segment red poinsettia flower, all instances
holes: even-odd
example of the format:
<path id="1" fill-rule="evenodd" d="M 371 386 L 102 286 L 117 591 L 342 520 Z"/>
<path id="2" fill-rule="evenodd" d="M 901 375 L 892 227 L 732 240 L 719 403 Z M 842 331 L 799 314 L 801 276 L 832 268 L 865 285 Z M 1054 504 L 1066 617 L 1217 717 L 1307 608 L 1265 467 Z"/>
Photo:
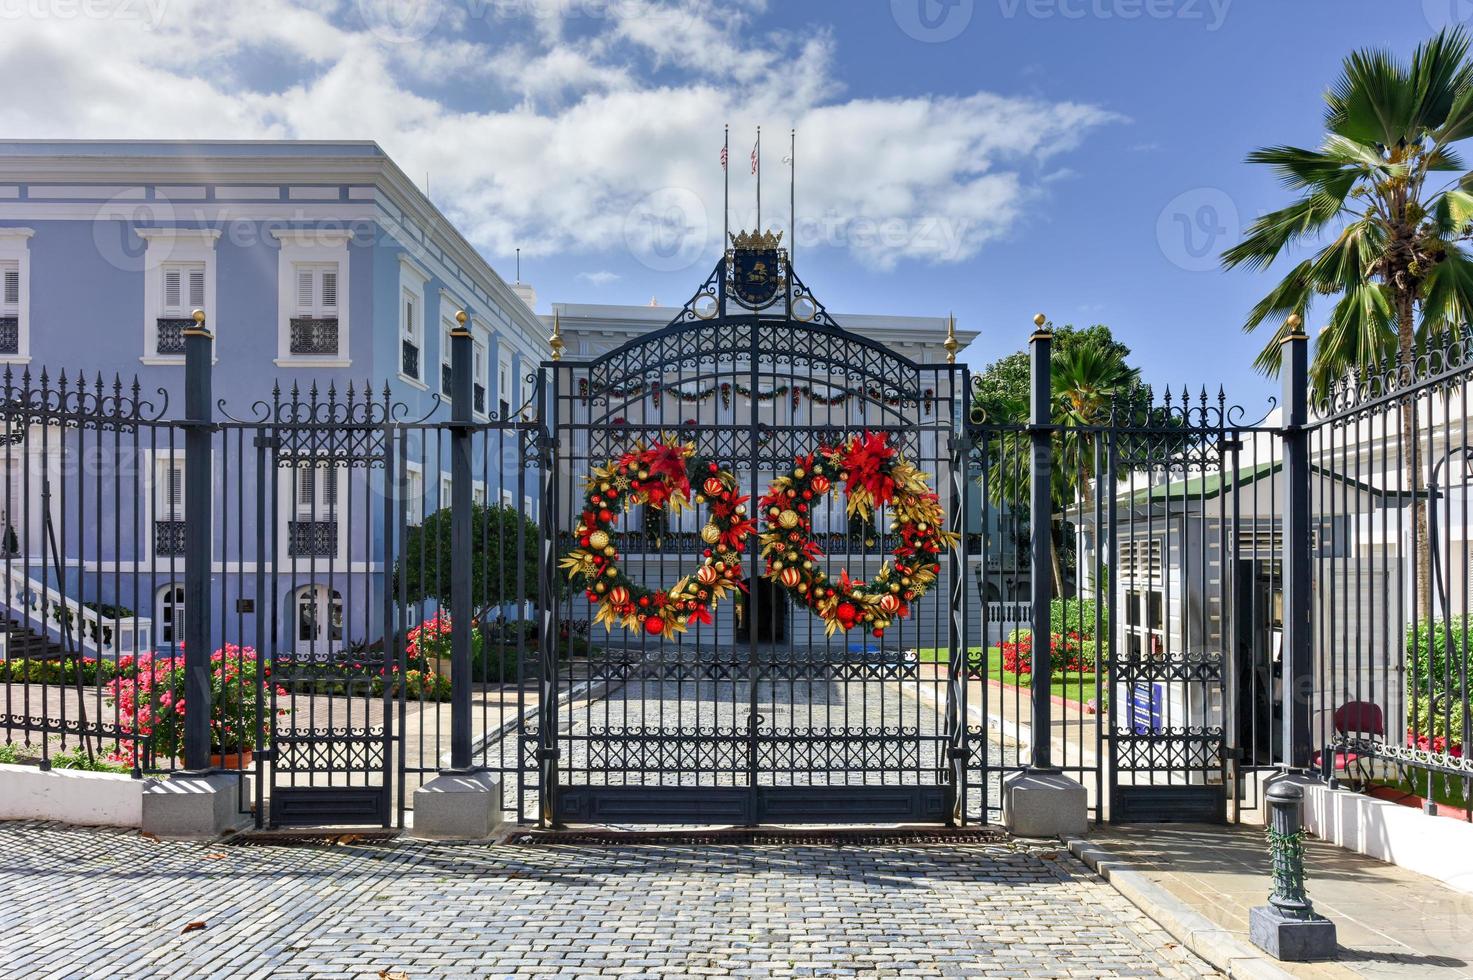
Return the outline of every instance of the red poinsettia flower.
<path id="1" fill-rule="evenodd" d="M 848 471 L 847 491 L 851 493 L 857 488 L 861 487 L 868 491 L 877 505 L 888 503 L 894 497 L 895 485 L 884 466 L 895 456 L 895 450 L 888 445 L 884 433 L 867 433 L 855 438 L 848 446 L 844 463 Z"/>

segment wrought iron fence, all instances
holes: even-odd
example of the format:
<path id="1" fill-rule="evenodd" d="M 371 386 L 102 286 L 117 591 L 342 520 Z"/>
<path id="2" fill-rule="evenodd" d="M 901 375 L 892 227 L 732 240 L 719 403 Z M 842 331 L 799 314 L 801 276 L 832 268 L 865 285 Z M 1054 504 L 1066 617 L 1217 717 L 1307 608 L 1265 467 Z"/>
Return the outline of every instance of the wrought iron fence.
<path id="1" fill-rule="evenodd" d="M 1470 695 L 1470 591 L 1473 446 L 1469 438 L 1468 384 L 1473 365 L 1468 331 L 1449 331 L 1396 353 L 1377 367 L 1331 381 L 1317 392 L 1308 436 L 1311 477 L 1308 502 L 1318 534 L 1312 544 L 1314 585 L 1314 671 L 1306 700 L 1313 740 L 1310 764 L 1324 779 L 1420 797 L 1427 808 L 1442 806 L 1473 820 L 1472 699 Z"/>

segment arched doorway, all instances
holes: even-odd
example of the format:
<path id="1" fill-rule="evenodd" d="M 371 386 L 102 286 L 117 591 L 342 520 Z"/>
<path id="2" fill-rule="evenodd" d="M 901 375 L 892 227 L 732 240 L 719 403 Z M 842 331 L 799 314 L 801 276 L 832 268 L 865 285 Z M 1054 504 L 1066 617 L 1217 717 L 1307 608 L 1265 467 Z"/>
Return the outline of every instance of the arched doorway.
<path id="1" fill-rule="evenodd" d="M 324 658 L 340 652 L 343 645 L 343 604 L 341 594 L 322 585 L 315 584 L 298 588 L 293 594 L 289 610 L 292 652 L 299 657 Z"/>
<path id="2" fill-rule="evenodd" d="M 180 648 L 184 642 L 185 630 L 185 593 L 183 585 L 179 583 L 170 583 L 159 590 L 156 596 L 155 611 L 155 639 L 159 649 L 172 651 Z"/>

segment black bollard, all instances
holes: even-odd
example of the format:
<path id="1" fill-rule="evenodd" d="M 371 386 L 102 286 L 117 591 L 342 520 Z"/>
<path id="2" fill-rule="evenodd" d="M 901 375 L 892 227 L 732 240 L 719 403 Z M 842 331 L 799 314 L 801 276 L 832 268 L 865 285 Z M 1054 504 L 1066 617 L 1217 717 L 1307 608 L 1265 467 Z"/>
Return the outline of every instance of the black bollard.
<path id="1" fill-rule="evenodd" d="M 1336 930 L 1333 922 L 1315 912 L 1306 891 L 1302 816 L 1303 792 L 1299 786 L 1285 779 L 1278 779 L 1269 785 L 1266 797 L 1270 812 L 1267 833 L 1270 848 L 1273 889 L 1267 906 L 1253 907 L 1250 912 L 1250 937 L 1255 944 L 1279 960 L 1300 961 L 1331 958 L 1336 950 Z"/>

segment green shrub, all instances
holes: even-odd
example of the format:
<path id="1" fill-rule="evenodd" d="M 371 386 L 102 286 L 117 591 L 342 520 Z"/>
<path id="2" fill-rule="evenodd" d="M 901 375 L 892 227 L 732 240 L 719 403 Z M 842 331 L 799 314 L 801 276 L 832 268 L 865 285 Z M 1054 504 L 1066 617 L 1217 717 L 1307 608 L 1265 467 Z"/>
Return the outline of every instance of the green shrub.
<path id="1" fill-rule="evenodd" d="M 1405 680 L 1407 687 L 1407 739 L 1409 744 L 1435 751 L 1461 755 L 1465 728 L 1473 724 L 1473 693 L 1465 680 L 1473 670 L 1473 618 L 1461 616 L 1452 619 L 1417 623 L 1408 628 L 1406 635 L 1408 670 Z"/>
<path id="2" fill-rule="evenodd" d="M 49 756 L 52 768 L 97 772 L 127 773 L 132 771 L 127 765 L 100 757 L 89 758 L 81 748 L 77 748 Z"/>
<path id="3" fill-rule="evenodd" d="M 6 742 L 0 744 L 0 764 L 17 764 L 21 761 L 18 747 L 14 743 Z"/>
<path id="4" fill-rule="evenodd" d="M 1108 605 L 1089 599 L 1071 598 L 1073 599 L 1055 599 L 1050 602 L 1050 613 L 1052 630 L 1056 633 L 1076 633 L 1086 639 L 1094 639 L 1096 634 L 1096 616 L 1099 615 L 1099 625 L 1102 632 L 1107 635 L 1109 631 Z"/>

